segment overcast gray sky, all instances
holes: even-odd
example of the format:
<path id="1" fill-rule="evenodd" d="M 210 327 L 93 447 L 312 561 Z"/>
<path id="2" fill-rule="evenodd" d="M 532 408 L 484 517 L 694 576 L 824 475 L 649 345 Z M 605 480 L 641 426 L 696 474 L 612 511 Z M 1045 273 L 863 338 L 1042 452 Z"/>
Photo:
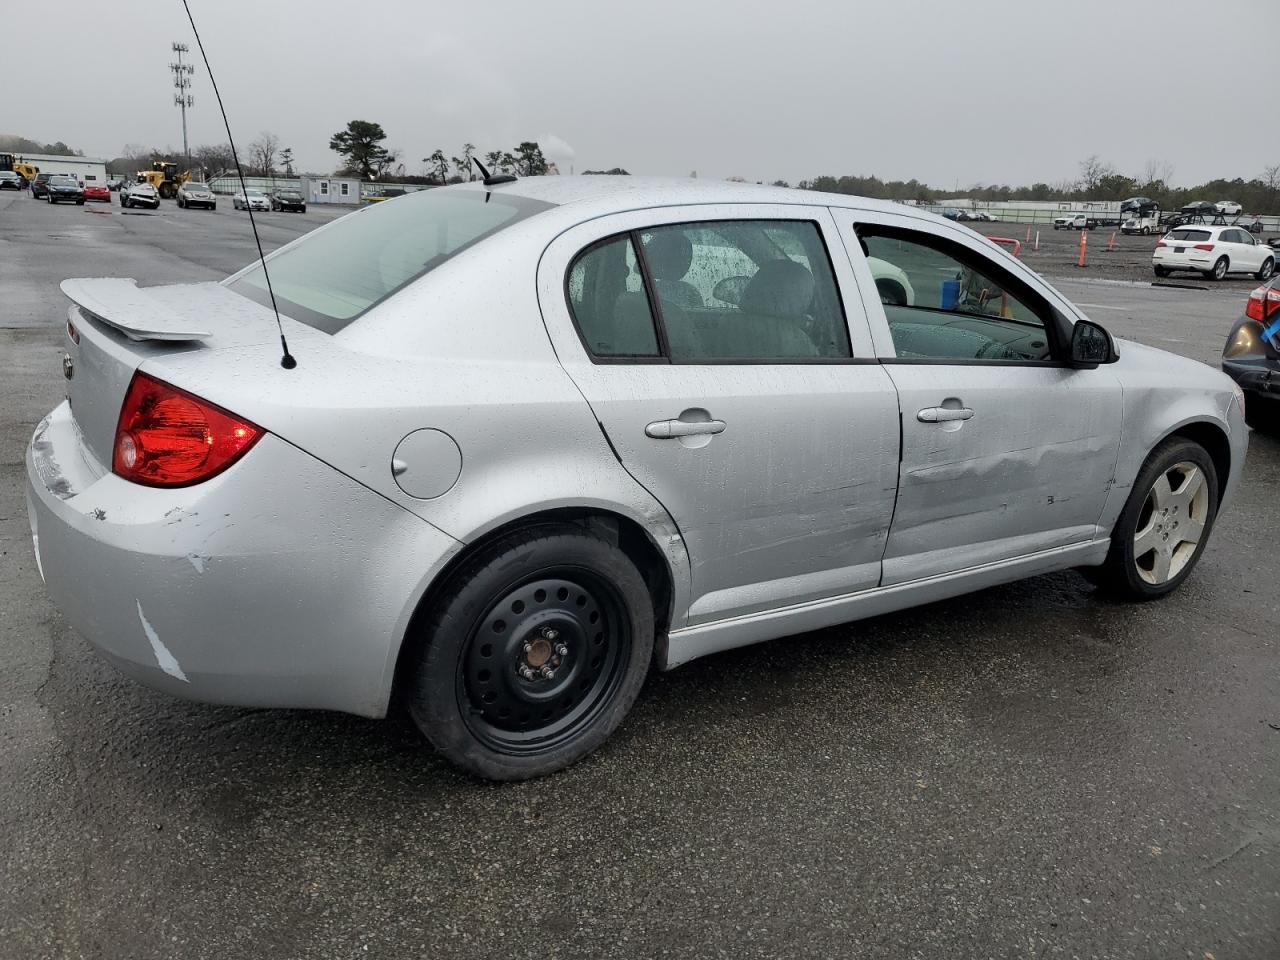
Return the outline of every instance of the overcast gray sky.
<path id="1" fill-rule="evenodd" d="M 1074 178 L 1080 158 L 1094 153 L 1133 175 L 1151 158 L 1172 163 L 1174 183 L 1194 184 L 1215 176 L 1252 178 L 1280 159 L 1274 70 L 1280 25 L 1280 0 L 781 0 L 773 2 L 557 0 L 432 3 L 386 0 L 366 5 L 310 0 L 190 0 L 241 150 L 264 129 L 276 133 L 305 169 L 330 171 L 337 163 L 328 138 L 353 118 L 381 122 L 412 174 L 437 145 L 452 155 L 468 140 L 484 151 L 538 138 L 564 171 L 623 166 L 633 173 L 797 180 L 830 172 L 919 179 L 940 187 Z M 193 41 L 180 0 L 104 4 L 96 0 L 61 0 L 47 11 L 67 29 L 29 31 L 10 21 L 0 33 L 0 59 L 7 82 L 25 92 L 0 108 L 0 130 L 48 142 L 60 139 L 96 156 L 114 157 L 125 143 L 181 147 L 181 126 L 167 70 L 172 40 Z M 207 76 L 198 64 L 189 121 L 192 144 L 225 140 Z"/>

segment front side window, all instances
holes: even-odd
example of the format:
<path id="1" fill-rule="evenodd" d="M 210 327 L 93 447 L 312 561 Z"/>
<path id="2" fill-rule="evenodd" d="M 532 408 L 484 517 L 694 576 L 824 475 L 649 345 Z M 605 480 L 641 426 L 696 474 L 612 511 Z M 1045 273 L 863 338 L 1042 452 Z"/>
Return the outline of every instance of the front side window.
<path id="1" fill-rule="evenodd" d="M 1051 343 L 1047 322 L 1053 309 L 997 264 L 959 244 L 917 231 L 866 225 L 857 229 L 885 314 L 898 358 L 980 361 L 1039 361 L 1051 359 Z"/>
<path id="2" fill-rule="evenodd" d="M 294 319 L 333 334 L 401 288 L 485 238 L 518 221 L 550 208 L 552 204 L 511 195 L 485 195 L 484 193 L 444 191 L 419 192 L 396 203 L 374 205 L 314 233 L 270 259 L 269 271 L 279 308 Z M 267 306 L 271 305 L 261 265 L 255 265 L 231 284 L 231 289 Z"/>

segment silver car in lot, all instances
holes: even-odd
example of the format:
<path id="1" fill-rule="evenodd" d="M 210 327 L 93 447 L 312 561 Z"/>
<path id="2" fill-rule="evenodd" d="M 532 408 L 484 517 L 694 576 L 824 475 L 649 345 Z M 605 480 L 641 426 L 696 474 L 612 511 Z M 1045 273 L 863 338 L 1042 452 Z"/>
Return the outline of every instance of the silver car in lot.
<path id="1" fill-rule="evenodd" d="M 665 670 L 713 652 L 892 611 L 1048 571 L 1077 567 L 1115 593 L 1144 600 L 1170 592 L 1190 573 L 1241 475 L 1247 440 L 1240 393 L 1226 376 L 1201 364 L 1110 336 L 1030 269 L 969 229 L 900 204 L 739 184 L 601 177 L 554 177 L 433 189 L 348 214 L 267 258 L 295 369 L 284 369 L 263 267 L 256 263 L 223 282 L 141 287 L 126 279 L 67 280 L 66 399 L 37 426 L 26 455 L 32 540 L 49 591 L 67 619 L 124 673 L 176 695 L 231 704 L 334 709 L 375 718 L 402 701 L 428 739 L 453 762 L 482 777 L 514 780 L 557 770 L 599 746 L 624 718 L 651 666 Z"/>

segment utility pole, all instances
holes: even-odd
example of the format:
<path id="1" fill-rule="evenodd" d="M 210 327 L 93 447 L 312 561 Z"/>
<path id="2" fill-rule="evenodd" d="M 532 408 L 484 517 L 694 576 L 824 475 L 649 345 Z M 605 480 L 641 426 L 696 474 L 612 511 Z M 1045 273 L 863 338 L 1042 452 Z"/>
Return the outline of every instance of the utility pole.
<path id="1" fill-rule="evenodd" d="M 189 51 L 188 45 L 180 42 L 172 42 L 172 50 L 176 55 L 176 62 L 169 63 L 169 68 L 174 75 L 174 86 L 177 91 L 174 96 L 174 104 L 180 107 L 182 118 L 183 146 L 186 170 L 190 170 L 191 166 L 186 119 L 186 109 L 194 105 L 194 98 L 189 92 L 194 65 L 183 62 L 183 55 Z"/>

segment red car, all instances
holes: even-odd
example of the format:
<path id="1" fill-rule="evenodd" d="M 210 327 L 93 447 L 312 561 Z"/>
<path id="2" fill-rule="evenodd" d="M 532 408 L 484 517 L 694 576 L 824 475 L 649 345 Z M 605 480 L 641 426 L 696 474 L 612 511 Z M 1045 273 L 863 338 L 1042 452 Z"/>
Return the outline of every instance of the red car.
<path id="1" fill-rule="evenodd" d="M 111 203 L 111 196 L 108 187 L 104 184 L 86 182 L 84 186 L 84 200 L 89 201 L 96 200 Z"/>

